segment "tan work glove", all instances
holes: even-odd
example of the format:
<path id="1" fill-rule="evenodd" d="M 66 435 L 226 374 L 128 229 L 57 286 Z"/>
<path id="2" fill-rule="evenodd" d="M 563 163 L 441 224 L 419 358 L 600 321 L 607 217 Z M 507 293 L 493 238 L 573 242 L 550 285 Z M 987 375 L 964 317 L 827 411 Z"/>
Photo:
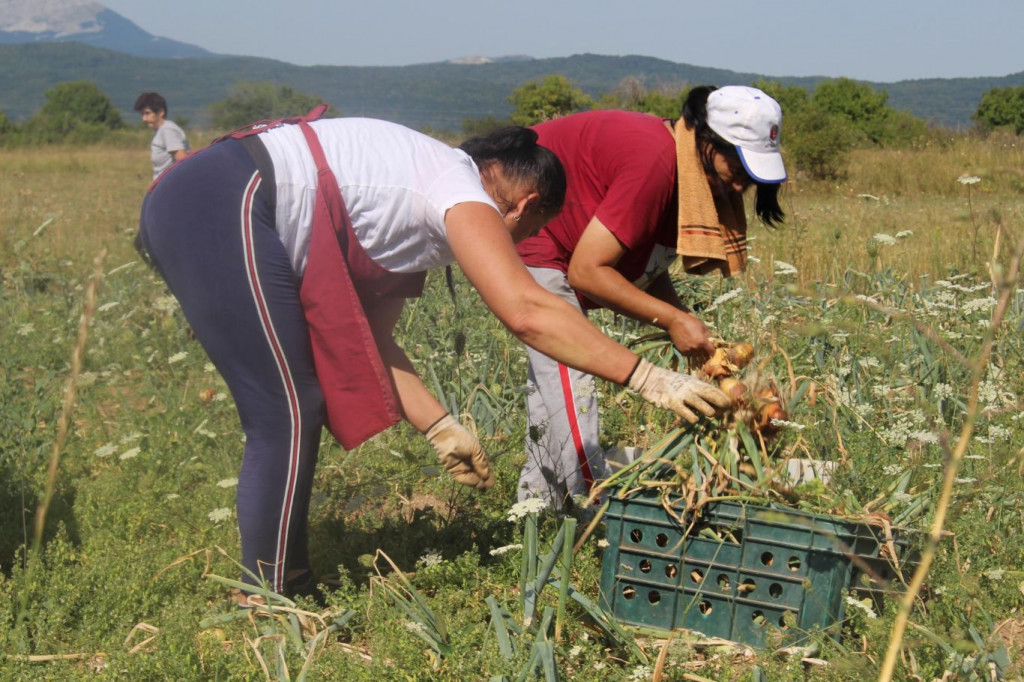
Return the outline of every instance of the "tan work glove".
<path id="1" fill-rule="evenodd" d="M 440 460 L 445 469 L 458 483 L 482 490 L 492 488 L 495 479 L 487 456 L 477 439 L 450 414 L 446 415 L 430 427 L 424 435 L 437 451 Z"/>
<path id="2" fill-rule="evenodd" d="M 695 410 L 709 417 L 714 417 L 717 411 L 729 407 L 732 403 L 726 394 L 714 386 L 687 374 L 676 372 L 658 367 L 645 360 L 641 359 L 628 382 L 628 387 L 634 390 L 643 398 L 658 407 L 672 410 L 694 424 L 699 420 Z"/>

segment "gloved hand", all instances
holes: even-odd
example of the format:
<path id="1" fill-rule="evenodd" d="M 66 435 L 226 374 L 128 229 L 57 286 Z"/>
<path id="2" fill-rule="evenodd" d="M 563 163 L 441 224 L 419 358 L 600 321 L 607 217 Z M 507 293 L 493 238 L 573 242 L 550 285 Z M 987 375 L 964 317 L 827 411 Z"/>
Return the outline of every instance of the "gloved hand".
<path id="1" fill-rule="evenodd" d="M 425 436 L 435 449 L 443 466 L 458 483 L 482 490 L 492 488 L 495 479 L 487 456 L 477 439 L 449 413 L 427 430 Z"/>
<path id="2" fill-rule="evenodd" d="M 658 367 L 645 360 L 641 359 L 629 380 L 628 386 L 635 391 L 643 398 L 658 407 L 672 410 L 692 423 L 696 423 L 699 419 L 694 410 L 712 418 L 718 410 L 728 408 L 732 403 L 726 394 L 714 386 L 687 374 L 676 372 Z"/>

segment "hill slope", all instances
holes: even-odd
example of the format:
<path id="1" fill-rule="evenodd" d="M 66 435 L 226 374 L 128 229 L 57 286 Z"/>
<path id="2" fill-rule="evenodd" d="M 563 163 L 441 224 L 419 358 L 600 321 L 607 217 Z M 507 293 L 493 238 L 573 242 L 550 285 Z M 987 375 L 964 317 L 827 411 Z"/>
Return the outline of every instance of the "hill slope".
<path id="1" fill-rule="evenodd" d="M 398 67 L 298 66 L 272 60 L 247 57 L 212 56 L 170 60 L 136 56 L 71 42 L 0 45 L 0 108 L 13 120 L 24 120 L 43 104 L 45 90 L 62 81 L 86 79 L 96 83 L 122 111 L 128 112 L 139 91 L 158 90 L 169 100 L 171 118 L 187 118 L 194 124 L 205 124 L 208 104 L 224 98 L 237 80 L 270 81 L 325 98 L 345 115 L 385 118 L 417 128 L 457 130 L 464 119 L 509 113 L 508 94 L 525 82 L 553 73 L 563 74 L 591 95 L 611 90 L 627 75 L 640 79 L 648 88 L 663 85 L 750 83 L 763 75 L 674 63 L 643 56 L 576 55 L 562 58 L 506 61 L 482 64 L 433 63 Z M 891 105 L 943 126 L 968 126 L 982 93 L 993 87 L 1024 86 L 1024 72 L 999 78 L 935 79 L 871 85 L 889 91 Z M 822 78 L 763 77 L 812 89 Z"/>
<path id="2" fill-rule="evenodd" d="M 199 47 L 152 35 L 119 14 L 92 0 L 0 0 L 0 44 L 48 43 L 55 42 L 76 42 L 142 56 L 169 58 L 212 56 L 210 52 Z"/>

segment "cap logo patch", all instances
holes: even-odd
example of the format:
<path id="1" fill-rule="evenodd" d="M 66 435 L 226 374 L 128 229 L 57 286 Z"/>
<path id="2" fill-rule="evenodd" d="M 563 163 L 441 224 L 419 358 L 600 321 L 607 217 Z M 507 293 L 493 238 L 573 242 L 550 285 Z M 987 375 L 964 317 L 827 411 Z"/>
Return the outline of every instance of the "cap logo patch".
<path id="1" fill-rule="evenodd" d="M 779 126 L 774 124 L 770 126 L 769 135 L 769 140 L 773 145 L 777 144 L 777 140 L 779 132 Z"/>

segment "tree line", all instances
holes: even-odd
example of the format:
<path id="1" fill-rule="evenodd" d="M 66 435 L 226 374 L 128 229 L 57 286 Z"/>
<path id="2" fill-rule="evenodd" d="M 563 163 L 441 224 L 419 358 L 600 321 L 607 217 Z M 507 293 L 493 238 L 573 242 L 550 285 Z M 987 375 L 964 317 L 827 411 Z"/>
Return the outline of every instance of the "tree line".
<path id="1" fill-rule="evenodd" d="M 801 174 L 814 179 L 842 180 L 851 150 L 868 147 L 892 148 L 907 147 L 927 141 L 932 132 L 924 120 L 888 106 L 888 93 L 847 78 L 822 82 L 811 92 L 798 86 L 763 80 L 751 83 L 778 100 L 784 111 L 783 147 L 788 159 Z M 585 93 L 564 76 L 555 74 L 527 83 L 513 90 L 507 99 L 514 109 L 508 118 L 484 117 L 463 120 L 463 135 L 477 134 L 504 125 L 527 125 L 590 109 L 619 109 L 644 112 L 672 119 L 678 117 L 689 88 L 647 89 L 638 78 L 624 78 L 615 89 L 596 98 Z M 96 143 L 115 131 L 130 128 L 108 96 L 90 80 L 60 83 L 45 92 L 45 104 L 25 123 L 17 126 L 0 110 L 0 146 Z M 325 100 L 317 95 L 301 93 L 290 87 L 264 82 L 237 82 L 228 97 L 209 106 L 213 126 L 220 130 L 230 130 L 254 121 L 302 114 Z M 972 118 L 979 133 L 1005 128 L 1018 135 L 1024 134 L 1024 87 L 995 87 L 984 93 Z M 342 115 L 332 107 L 328 115 Z M 176 119 L 180 126 L 188 122 Z"/>

